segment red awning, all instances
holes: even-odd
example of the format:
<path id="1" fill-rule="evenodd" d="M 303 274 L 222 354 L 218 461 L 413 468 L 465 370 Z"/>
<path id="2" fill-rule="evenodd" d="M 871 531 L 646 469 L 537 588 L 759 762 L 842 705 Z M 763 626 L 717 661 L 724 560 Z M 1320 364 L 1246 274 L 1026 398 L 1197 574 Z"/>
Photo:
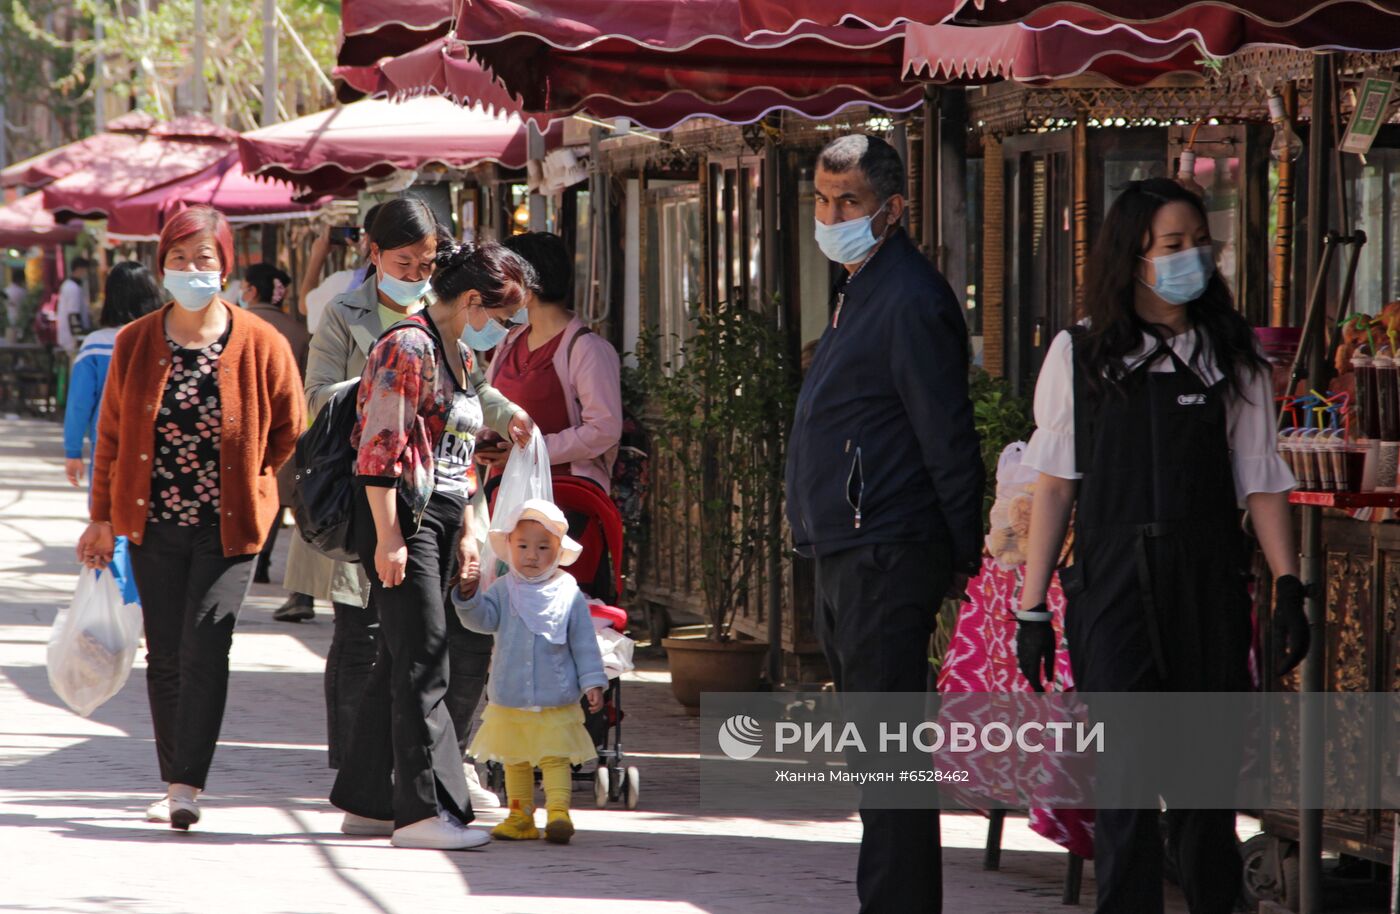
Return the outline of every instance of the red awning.
<path id="1" fill-rule="evenodd" d="M 281 179 L 318 192 L 338 191 L 365 180 L 387 176 L 398 170 L 410 170 L 433 164 L 460 169 L 491 161 L 512 168 L 523 167 L 527 160 L 525 124 L 516 116 L 492 114 L 480 109 L 464 109 L 443 98 L 428 96 L 397 103 L 384 100 L 365 100 L 241 135 L 238 144 L 244 168 L 252 175 Z"/>
<path id="2" fill-rule="evenodd" d="M 41 193 L 32 193 L 7 206 L 0 207 L 0 247 L 26 248 L 33 245 L 49 245 L 70 243 L 77 238 L 81 230 L 81 225 L 76 223 L 64 224 L 57 223 L 52 214 L 42 208 Z"/>
<path id="3" fill-rule="evenodd" d="M 1400 17 L 1400 0 L 1075 0 L 1071 3 L 1047 3 L 1042 0 L 964 0 L 956 16 L 979 22 L 1009 22 L 1020 21 L 1054 9 L 1057 13 L 1071 7 L 1123 23 L 1151 23 L 1172 19 L 1187 13 L 1197 13 L 1212 10 L 1233 12 L 1260 24 L 1285 29 L 1309 22 L 1319 25 L 1326 22 L 1334 33 L 1355 32 L 1355 27 L 1367 21 L 1378 21 L 1376 17 Z M 1386 37 L 1400 47 L 1400 32 L 1392 32 Z"/>
<path id="4" fill-rule="evenodd" d="M 43 206 L 57 216 L 103 217 L 111 213 L 118 201 L 201 172 L 223 159 L 231 149 L 232 132 L 199 118 L 190 117 L 155 126 L 136 143 L 114 154 L 95 159 L 47 185 L 43 191 Z"/>
<path id="5" fill-rule="evenodd" d="M 341 0 L 341 45 L 338 51 L 338 63 L 343 66 L 371 66 L 382 58 L 406 53 L 446 34 L 451 24 L 453 7 L 451 0 Z"/>
<path id="6" fill-rule="evenodd" d="M 971 25 L 1022 23 L 1042 30 L 1063 22 L 1099 34 L 1125 25 L 1151 40 L 1168 41 L 1193 33 L 1212 56 L 1224 57 L 1248 47 L 1264 45 L 1316 50 L 1386 51 L 1400 49 L 1400 0 L 1067 0 L 1061 3 L 1036 0 L 807 0 L 798 7 L 785 0 L 736 0 L 740 7 L 740 32 L 749 38 L 785 34 L 804 27 L 835 25 L 844 22 L 862 22 L 881 29 L 903 22 L 933 25 L 954 21 Z"/>
<path id="7" fill-rule="evenodd" d="M 707 116 L 737 122 L 752 121 L 779 107 L 796 110 L 813 117 L 824 117 L 856 103 L 903 111 L 920 103 L 921 91 L 901 80 L 903 29 L 805 28 L 792 35 L 746 40 L 738 33 L 741 0 L 632 0 L 624 5 L 607 0 L 540 0 L 529 5 L 502 0 L 474 0 L 459 14 L 455 35 L 379 63 L 376 72 L 342 67 L 338 74 L 361 91 L 405 96 L 426 91 L 507 108 L 498 97 L 502 85 L 522 110 L 545 120 L 583 111 L 599 117 L 626 116 L 646 126 L 665 129 L 688 117 Z M 485 65 L 491 77 L 484 76 L 474 59 Z"/>
<path id="8" fill-rule="evenodd" d="M 1038 32 L 1015 24 L 974 28 L 951 25 L 932 26 L 912 24 L 906 26 L 904 69 L 907 76 L 941 83 L 987 81 L 999 78 L 1037 84 L 1091 73 L 1123 86 L 1142 86 L 1170 75 L 1201 72 L 1201 52 L 1192 36 L 1185 35 L 1168 42 L 1152 42 L 1130 31 L 1117 31 L 1105 36 L 1090 35 L 1066 25 Z"/>
<path id="9" fill-rule="evenodd" d="M 1262 21 L 1229 6 L 1199 5 L 1160 19 L 1126 21 L 1074 3 L 1052 3 L 1040 5 L 1021 20 L 1027 27 L 1043 30 L 1071 27 L 1098 37 L 1127 32 L 1155 41 L 1172 41 L 1187 35 L 1196 39 L 1211 57 L 1226 57 L 1251 47 L 1274 46 L 1310 50 L 1388 51 L 1400 49 L 1400 12 L 1390 12 L 1362 3 L 1349 1 L 1320 8 L 1287 22 Z M 957 20 L 982 22 L 984 14 L 1000 18 L 1014 14 L 1020 0 L 990 0 L 983 11 L 967 4 Z"/>
<path id="10" fill-rule="evenodd" d="M 693 117 L 708 117 L 736 124 L 751 123 L 776 110 L 791 110 L 809 118 L 822 119 L 851 106 L 869 105 L 892 111 L 906 111 L 923 103 L 923 89 L 898 79 L 900 41 L 887 46 L 888 57 L 879 65 L 878 90 L 852 86 L 830 76 L 807 83 L 812 94 L 794 95 L 790 83 L 772 80 L 745 88 L 738 80 L 725 87 L 706 80 L 696 70 L 682 71 L 668 56 L 646 65 L 630 66 L 624 74 L 605 77 L 598 58 L 579 53 L 554 52 L 556 67 L 551 73 L 570 80 L 569 71 L 593 72 L 589 86 L 597 91 L 584 97 L 574 93 L 555 99 L 558 107 L 530 110 L 526 117 L 545 123 L 580 112 L 604 119 L 622 117 L 653 130 L 668 130 Z M 465 105 L 485 103 L 497 113 L 522 111 L 522 100 L 513 97 L 474 60 L 464 42 L 444 38 L 409 54 L 383 62 L 376 68 L 337 68 L 337 75 L 367 95 L 414 96 L 425 92 L 441 95 Z M 610 94 L 609 87 L 626 87 L 617 94 Z M 683 89 L 676 82 L 695 87 Z"/>
<path id="11" fill-rule="evenodd" d="M 108 217 L 108 235 L 123 240 L 142 240 L 156 237 L 171 216 L 192 205 L 207 204 L 219 210 L 232 222 L 270 222 L 303 217 L 319 209 L 323 201 L 300 203 L 293 199 L 297 191 L 288 185 L 254 179 L 245 175 L 237 152 L 229 152 L 221 162 L 198 174 L 120 201 Z"/>

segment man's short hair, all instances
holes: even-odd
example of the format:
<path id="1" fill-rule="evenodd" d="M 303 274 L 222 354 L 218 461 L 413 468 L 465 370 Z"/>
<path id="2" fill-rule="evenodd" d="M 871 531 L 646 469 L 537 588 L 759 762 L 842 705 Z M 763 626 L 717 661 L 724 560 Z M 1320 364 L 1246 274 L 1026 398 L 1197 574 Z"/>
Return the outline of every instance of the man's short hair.
<path id="1" fill-rule="evenodd" d="M 86 270 L 91 266 L 91 262 L 87 258 L 81 257 L 75 257 L 70 263 L 70 271 Z"/>
<path id="2" fill-rule="evenodd" d="M 864 134 L 851 134 L 832 141 L 819 153 L 818 166 L 831 173 L 838 174 L 845 173 L 854 168 L 859 168 L 881 201 L 905 192 L 905 172 L 904 165 L 895 149 L 880 138 Z"/>

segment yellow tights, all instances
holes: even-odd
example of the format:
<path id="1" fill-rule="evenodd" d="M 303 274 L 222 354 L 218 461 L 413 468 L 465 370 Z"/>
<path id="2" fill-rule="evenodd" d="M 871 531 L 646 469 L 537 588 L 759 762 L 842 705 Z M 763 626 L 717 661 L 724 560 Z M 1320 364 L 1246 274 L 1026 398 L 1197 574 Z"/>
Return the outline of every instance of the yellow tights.
<path id="1" fill-rule="evenodd" d="M 540 832 L 534 822 L 534 799 L 533 766 L 527 763 L 505 765 L 506 792 L 510 811 L 506 820 L 491 831 L 494 837 L 509 840 L 531 840 L 540 837 Z M 568 843 L 574 831 L 569 815 L 571 784 L 571 767 L 567 758 L 549 757 L 541 760 L 540 767 L 547 809 L 546 839 L 554 843 Z"/>

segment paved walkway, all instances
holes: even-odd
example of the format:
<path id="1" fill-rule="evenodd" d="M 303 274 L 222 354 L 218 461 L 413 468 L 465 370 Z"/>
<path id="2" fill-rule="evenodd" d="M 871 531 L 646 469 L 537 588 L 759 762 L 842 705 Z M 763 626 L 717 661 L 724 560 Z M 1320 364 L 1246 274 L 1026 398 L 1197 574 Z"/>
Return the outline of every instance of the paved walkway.
<path id="1" fill-rule="evenodd" d="M 793 820 L 706 814 L 699 801 L 695 775 L 696 726 L 671 699 L 665 668 L 655 662 L 627 678 L 625 748 L 642 771 L 641 809 L 591 809 L 591 793 L 576 792 L 578 834 L 571 846 L 497 844 L 472 854 L 397 850 L 381 839 L 349 838 L 338 833 L 339 816 L 325 801 L 332 779 L 325 763 L 322 673 L 331 631 L 326 614 L 302 626 L 273 623 L 269 613 L 283 599 L 276 587 L 256 587 L 238 623 L 228 710 L 200 826 L 186 835 L 141 820 L 141 811 L 159 792 L 141 660 L 123 691 L 86 721 L 65 709 L 47 685 L 44 644 L 55 612 L 71 595 L 77 570 L 72 548 L 83 526 L 85 495 L 64 482 L 57 424 L 0 419 L 0 911 L 144 913 L 472 912 L 654 914 L 819 914 L 855 912 L 854 871 L 860 824 L 850 816 Z M 1013 819 L 1007 823 L 1001 872 L 980 869 L 986 821 L 977 815 L 944 815 L 946 908 L 957 914 L 1013 914 L 1065 910 L 1058 903 L 1066 854 Z M 1093 885 L 1089 866 L 1082 910 L 1091 907 Z M 493 824 L 499 812 L 478 819 Z"/>

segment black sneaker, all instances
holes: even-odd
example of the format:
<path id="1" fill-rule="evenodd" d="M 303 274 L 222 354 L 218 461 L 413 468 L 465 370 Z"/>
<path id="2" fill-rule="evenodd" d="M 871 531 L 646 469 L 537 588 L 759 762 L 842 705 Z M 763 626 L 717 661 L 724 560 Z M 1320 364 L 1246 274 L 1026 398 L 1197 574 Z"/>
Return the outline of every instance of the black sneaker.
<path id="1" fill-rule="evenodd" d="M 274 612 L 272 617 L 275 621 L 300 623 L 311 620 L 315 617 L 314 602 L 313 598 L 304 594 L 292 594 L 287 601 Z"/>

